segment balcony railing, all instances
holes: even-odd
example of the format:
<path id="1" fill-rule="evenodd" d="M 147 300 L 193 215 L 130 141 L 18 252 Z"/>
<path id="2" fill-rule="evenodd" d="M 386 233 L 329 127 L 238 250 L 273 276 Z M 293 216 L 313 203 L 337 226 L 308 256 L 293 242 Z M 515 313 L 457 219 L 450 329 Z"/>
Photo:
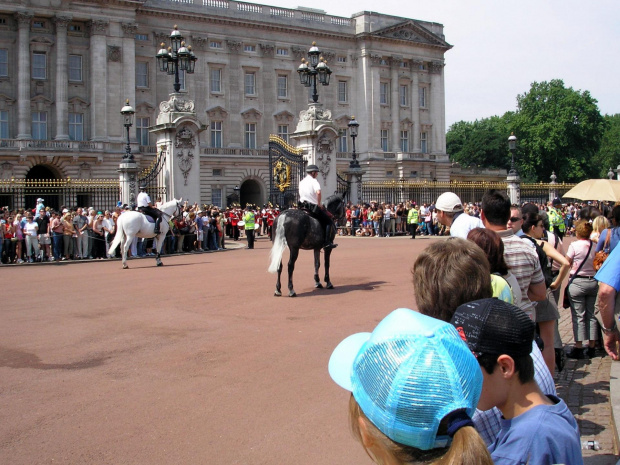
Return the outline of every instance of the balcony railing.
<path id="1" fill-rule="evenodd" d="M 35 151 L 80 152 L 124 153 L 126 149 L 126 143 L 122 142 L 79 141 L 38 140 L 6 139 L 0 140 L 0 152 L 17 150 L 22 152 Z M 157 152 L 157 146 L 139 146 L 136 144 L 131 144 L 133 153 L 138 153 L 153 154 Z"/>

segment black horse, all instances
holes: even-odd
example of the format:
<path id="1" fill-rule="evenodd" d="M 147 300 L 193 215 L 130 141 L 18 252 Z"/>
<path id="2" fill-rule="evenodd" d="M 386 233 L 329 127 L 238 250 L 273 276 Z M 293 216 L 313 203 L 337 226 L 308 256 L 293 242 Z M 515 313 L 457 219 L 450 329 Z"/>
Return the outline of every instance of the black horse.
<path id="1" fill-rule="evenodd" d="M 325 229 L 318 221 L 305 211 L 296 209 L 290 209 L 285 211 L 276 218 L 273 225 L 274 232 L 272 236 L 273 244 L 270 255 L 271 259 L 269 268 L 269 272 L 273 273 L 277 272 L 277 278 L 275 296 L 281 296 L 281 288 L 282 256 L 287 245 L 291 254 L 288 263 L 288 281 L 289 297 L 296 297 L 292 279 L 295 265 L 300 249 L 314 250 L 315 275 L 315 288 L 323 288 L 319 278 L 320 258 L 320 252 L 325 242 Z M 327 199 L 326 208 L 333 216 L 335 220 L 342 218 L 345 213 L 343 195 L 335 194 Z M 326 249 L 325 254 L 325 279 L 327 289 L 332 289 L 333 285 L 330 281 L 329 272 L 331 249 Z M 335 228 L 332 228 L 332 241 L 335 236 Z"/>

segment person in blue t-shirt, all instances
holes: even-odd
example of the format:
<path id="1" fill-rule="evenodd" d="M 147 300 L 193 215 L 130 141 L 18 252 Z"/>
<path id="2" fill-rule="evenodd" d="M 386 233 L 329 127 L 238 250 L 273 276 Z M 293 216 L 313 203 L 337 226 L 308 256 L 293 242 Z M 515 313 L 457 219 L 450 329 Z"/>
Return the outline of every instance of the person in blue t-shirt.
<path id="1" fill-rule="evenodd" d="M 609 255 L 602 266 L 594 277 L 599 282 L 599 286 L 596 305 L 598 310 L 600 326 L 603 333 L 603 340 L 604 348 L 613 360 L 619 360 L 618 343 L 620 340 L 620 335 L 617 325 L 617 319 L 620 312 L 620 247 L 616 247 Z"/>
<path id="2" fill-rule="evenodd" d="M 534 379 L 534 367 L 530 355 L 536 324 L 518 307 L 496 299 L 482 299 L 458 306 L 451 321 L 478 361 L 483 375 L 483 389 L 477 408 L 484 411 L 496 406 L 502 413 L 500 433 L 488 448 L 495 465 L 541 465 L 561 463 L 575 465 L 583 464 L 578 426 L 573 416 L 564 401 L 555 396 L 543 394 Z"/>

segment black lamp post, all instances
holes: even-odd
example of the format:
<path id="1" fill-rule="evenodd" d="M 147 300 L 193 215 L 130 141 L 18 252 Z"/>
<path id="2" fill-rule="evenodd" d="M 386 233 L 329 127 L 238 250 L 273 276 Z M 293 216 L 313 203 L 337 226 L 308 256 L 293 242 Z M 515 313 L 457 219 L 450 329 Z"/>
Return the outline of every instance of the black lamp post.
<path id="1" fill-rule="evenodd" d="M 359 123 L 356 121 L 354 116 L 352 116 L 348 124 L 350 135 L 352 139 L 353 148 L 352 153 L 352 159 L 349 168 L 355 169 L 356 168 L 360 168 L 360 164 L 357 160 L 357 156 L 355 146 L 355 140 L 358 134 Z"/>
<path id="2" fill-rule="evenodd" d="M 508 139 L 509 147 L 509 149 L 511 153 L 511 168 L 509 172 L 509 175 L 513 176 L 517 176 L 517 172 L 515 168 L 514 160 L 514 156 L 516 148 L 517 137 L 512 132 L 511 135 Z"/>
<path id="3" fill-rule="evenodd" d="M 126 129 L 127 135 L 127 141 L 126 150 L 124 155 L 122 159 L 130 162 L 134 162 L 134 158 L 132 152 L 131 154 L 130 137 L 129 132 L 132 125 L 133 125 L 133 121 L 135 110 L 131 107 L 129 103 L 129 99 L 127 99 L 124 107 L 122 108 L 120 113 L 123 115 L 124 121 L 124 125 Z"/>
<path id="4" fill-rule="evenodd" d="M 158 62 L 159 70 L 175 77 L 174 86 L 174 91 L 178 93 L 180 90 L 179 71 L 184 71 L 189 74 L 193 74 L 195 69 L 195 63 L 197 59 L 190 46 L 186 46 L 184 39 L 176 24 L 170 36 L 170 45 L 166 50 L 166 44 L 162 41 L 161 47 L 156 56 Z"/>
<path id="5" fill-rule="evenodd" d="M 332 73 L 326 62 L 320 54 L 321 53 L 314 41 L 308 53 L 308 61 L 304 58 L 302 58 L 302 62 L 297 71 L 299 75 L 301 84 L 307 87 L 313 87 L 313 93 L 312 98 L 314 103 L 317 103 L 318 99 L 317 84 L 317 76 L 319 83 L 325 86 L 329 85 L 330 77 Z"/>

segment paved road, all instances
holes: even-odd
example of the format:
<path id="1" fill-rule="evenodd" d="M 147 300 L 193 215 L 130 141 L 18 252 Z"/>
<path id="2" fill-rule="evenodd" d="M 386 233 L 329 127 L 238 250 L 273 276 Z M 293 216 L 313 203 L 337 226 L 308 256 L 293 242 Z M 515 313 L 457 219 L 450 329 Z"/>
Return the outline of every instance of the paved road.
<path id="1" fill-rule="evenodd" d="M 327 373 L 327 360 L 338 341 L 354 332 L 371 330 L 391 309 L 415 306 L 410 271 L 414 259 L 429 239 L 343 238 L 333 254 L 332 278 L 336 290 L 313 290 L 311 252 L 300 253 L 295 281 L 298 298 L 273 297 L 275 278 L 266 272 L 270 244 L 262 238 L 253 250 L 234 250 L 218 253 L 164 257 L 164 268 L 155 268 L 152 259 L 130 261 L 130 270 L 121 270 L 120 262 L 68 263 L 2 268 L 5 292 L 0 318 L 0 463 L 21 464 L 144 464 L 198 463 L 219 464 L 358 464 L 371 462 L 347 430 L 347 395 L 331 381 Z"/>

